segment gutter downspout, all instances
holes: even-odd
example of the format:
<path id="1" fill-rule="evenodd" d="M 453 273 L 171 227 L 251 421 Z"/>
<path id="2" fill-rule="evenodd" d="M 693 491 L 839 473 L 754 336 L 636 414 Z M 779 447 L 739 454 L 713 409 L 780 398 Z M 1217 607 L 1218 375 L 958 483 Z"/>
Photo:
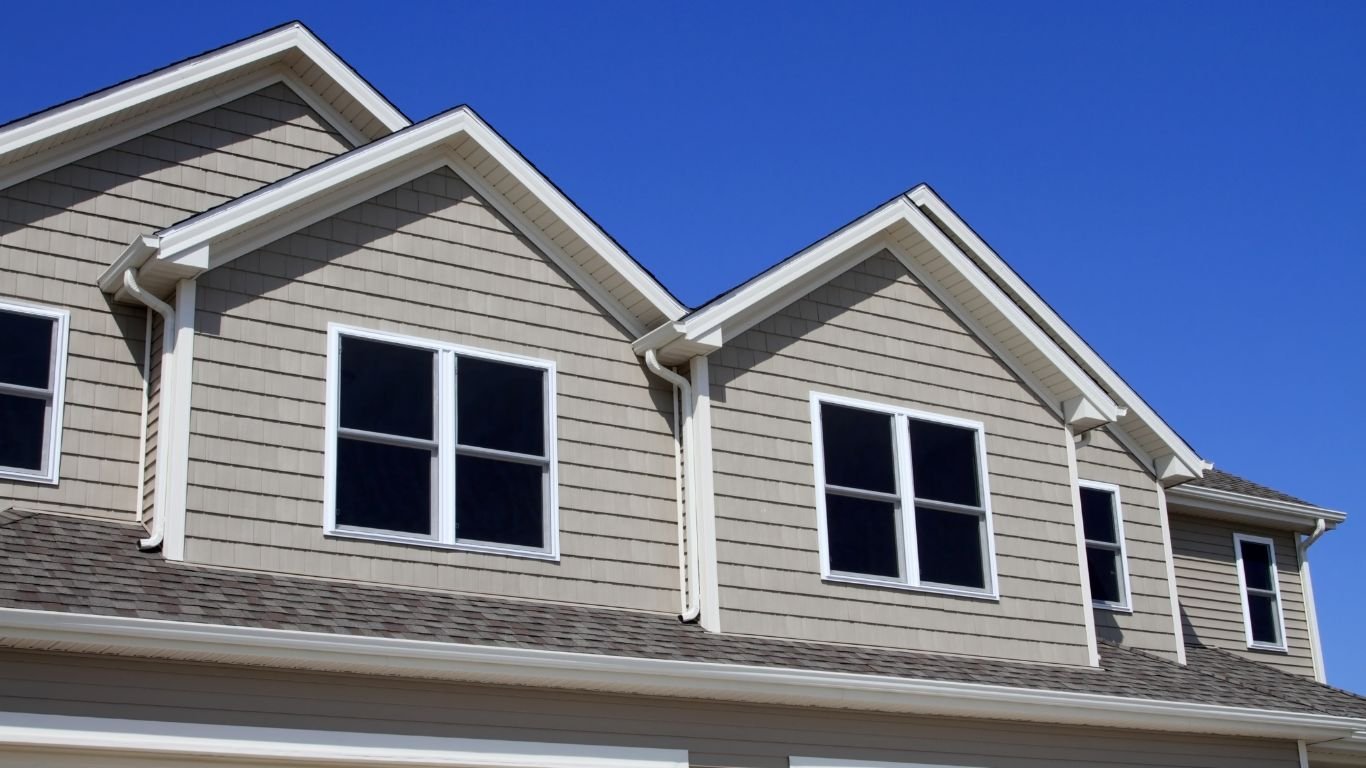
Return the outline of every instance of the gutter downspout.
<path id="1" fill-rule="evenodd" d="M 1308 550 L 1326 531 L 1326 520 L 1320 517 L 1316 522 L 1314 532 L 1301 540 L 1298 536 L 1296 543 L 1302 591 L 1303 591 L 1315 679 L 1321 683 L 1326 683 L 1326 674 L 1317 619 L 1315 602 L 1308 558 Z"/>
<path id="2" fill-rule="evenodd" d="M 176 312 L 170 305 L 145 291 L 137 282 L 138 271 L 137 267 L 129 267 L 123 274 L 123 285 L 130 295 L 163 317 L 163 338 L 161 368 L 161 375 L 164 383 L 173 356 L 176 321 Z M 162 545 L 165 532 L 165 510 L 157 509 L 154 517 L 150 536 L 139 541 L 139 548 L 145 551 L 155 550 Z M 159 439 L 158 450 L 156 500 L 164 499 L 165 477 L 164 448 Z M 166 432 L 166 426 L 162 418 L 159 435 Z M 167 393 L 163 391 L 161 395 L 163 405 L 167 400 Z M 141 498 L 137 502 L 141 510 Z M 150 382 L 145 382 L 145 386 L 150 386 Z"/>
<path id="3" fill-rule="evenodd" d="M 657 376 L 673 385 L 682 404 L 681 413 L 675 412 L 674 424 L 676 456 L 681 453 L 681 465 L 675 465 L 682 478 L 678 486 L 679 496 L 677 504 L 680 527 L 687 552 L 680 554 L 680 567 L 685 569 L 683 602 L 680 618 L 683 622 L 693 622 L 699 618 L 701 611 L 700 588 L 694 586 L 698 581 L 700 562 L 696 524 L 696 510 L 697 504 L 695 442 L 693 438 L 693 404 L 691 383 L 686 378 L 658 363 L 656 350 L 650 349 L 643 354 L 647 367 Z M 680 441 L 683 449 L 678 451 Z"/>

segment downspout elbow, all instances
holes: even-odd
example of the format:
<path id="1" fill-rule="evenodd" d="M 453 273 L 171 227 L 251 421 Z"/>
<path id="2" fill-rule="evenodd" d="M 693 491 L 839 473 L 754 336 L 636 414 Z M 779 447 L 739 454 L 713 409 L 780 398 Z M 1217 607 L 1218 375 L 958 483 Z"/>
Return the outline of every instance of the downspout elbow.
<path id="1" fill-rule="evenodd" d="M 683 622 L 692 622 L 699 619 L 701 612 L 700 587 L 694 587 L 700 570 L 700 558 L 696 525 L 696 508 L 697 504 L 695 442 L 692 436 L 693 423 L 692 414 L 692 386 L 687 378 L 661 365 L 655 349 L 645 350 L 644 357 L 647 368 L 654 374 L 677 388 L 682 405 L 681 424 L 677 431 L 683 444 L 682 457 L 685 490 L 679 507 L 680 523 L 684 527 L 687 552 L 686 565 L 688 572 L 684 581 L 685 591 L 680 618 Z"/>
<path id="2" fill-rule="evenodd" d="M 175 310 L 167 303 L 145 291 L 138 282 L 138 271 L 136 267 L 130 267 L 123 273 L 122 280 L 124 287 L 130 295 L 162 316 L 164 329 L 175 328 L 176 318 Z M 158 549 L 164 541 L 166 516 L 163 510 L 158 510 L 152 522 L 152 530 L 149 536 L 139 541 L 139 548 L 144 551 L 150 551 Z M 169 359 L 173 351 L 172 346 L 163 343 L 161 371 L 161 377 L 165 377 Z M 158 491 L 163 485 L 161 475 L 164 469 L 158 461 Z M 158 492 L 158 499 L 164 495 Z"/>

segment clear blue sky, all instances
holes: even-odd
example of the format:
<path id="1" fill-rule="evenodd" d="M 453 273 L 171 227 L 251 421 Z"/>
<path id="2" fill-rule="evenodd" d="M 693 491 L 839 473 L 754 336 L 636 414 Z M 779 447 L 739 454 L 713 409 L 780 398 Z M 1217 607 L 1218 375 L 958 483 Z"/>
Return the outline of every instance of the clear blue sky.
<path id="1" fill-rule="evenodd" d="M 0 32 L 0 121 L 17 116 L 299 17 L 415 120 L 462 102 L 473 106 L 687 303 L 700 303 L 920 181 L 929 181 L 1206 457 L 1228 470 L 1360 517 L 1317 544 L 1313 559 L 1330 681 L 1366 692 L 1366 597 L 1366 341 L 1366 44 L 1366 2 L 1238 2 L 1109 4 L 753 3 L 509 3 L 357 4 L 284 2 L 101 4 L 75 10 L 45 3 L 14 3 Z"/>

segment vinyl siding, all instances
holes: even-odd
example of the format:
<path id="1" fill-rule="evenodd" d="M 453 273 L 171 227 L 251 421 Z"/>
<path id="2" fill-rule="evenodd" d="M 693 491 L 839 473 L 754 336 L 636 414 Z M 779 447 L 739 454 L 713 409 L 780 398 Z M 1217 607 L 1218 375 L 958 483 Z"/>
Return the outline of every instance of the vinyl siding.
<path id="1" fill-rule="evenodd" d="M 414 180 L 201 276 L 198 287 L 186 556 L 193 562 L 664 612 L 677 610 L 679 583 L 670 389 L 645 371 L 625 332 L 448 168 Z M 561 561 L 552 561 L 323 537 L 326 330 L 329 321 L 556 361 Z"/>
<path id="2" fill-rule="evenodd" d="M 1293 673 L 1313 676 L 1312 655 L 1293 534 L 1173 513 L 1171 517 L 1173 549 L 1184 633 L 1187 642 L 1222 648 Z M 1276 542 L 1275 552 L 1288 652 L 1251 650 L 1247 646 L 1242 599 L 1233 540 L 1234 532 L 1271 538 Z"/>
<path id="3" fill-rule="evenodd" d="M 1118 486 L 1124 530 L 1131 595 L 1132 614 L 1096 608 L 1095 615 L 1098 638 L 1151 651 L 1176 661 L 1176 641 L 1162 532 L 1162 522 L 1155 478 L 1104 427 L 1089 432 L 1089 442 L 1077 450 L 1079 479 L 1109 483 Z"/>
<path id="4" fill-rule="evenodd" d="M 150 337 L 147 389 L 146 440 L 144 452 L 143 495 L 141 501 L 142 521 L 150 527 L 155 515 L 155 508 L 160 418 L 162 373 L 162 358 L 165 322 L 160 314 L 149 310 L 152 321 Z"/>
<path id="5" fill-rule="evenodd" d="M 9 711 L 239 725 L 677 749 L 688 750 L 691 765 L 718 768 L 786 768 L 791 755 L 997 768 L 1066 768 L 1164 766 L 1187 768 L 1293 768 L 1298 765 L 1294 742 L 972 720 L 609 695 L 521 687 L 511 688 L 353 676 L 297 673 L 238 667 L 12 652 L 0 652 L 0 708 Z"/>
<path id="6" fill-rule="evenodd" d="M 0 508 L 14 506 L 129 519 L 137 508 L 137 476 L 143 383 L 141 365 L 146 310 L 141 306 L 112 305 L 96 286 L 96 280 L 132 240 L 338 154 L 349 146 L 284 85 L 275 85 L 0 191 L 0 295 L 69 309 L 72 313 L 60 483 L 54 486 L 0 480 Z"/>
<path id="7" fill-rule="evenodd" d="M 1068 466 L 1062 421 L 891 256 L 883 252 L 838 277 L 739 336 L 711 356 L 713 435 L 721 625 L 726 632 L 1079 664 L 1087 663 L 1087 644 Z M 984 421 L 1001 595 L 999 602 L 821 581 L 820 573 L 809 397 L 812 390 Z"/>

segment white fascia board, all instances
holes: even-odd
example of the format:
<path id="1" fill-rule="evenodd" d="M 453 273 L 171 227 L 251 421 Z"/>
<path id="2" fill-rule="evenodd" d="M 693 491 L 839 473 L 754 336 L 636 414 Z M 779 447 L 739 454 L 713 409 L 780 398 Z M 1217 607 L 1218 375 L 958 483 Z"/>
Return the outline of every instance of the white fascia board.
<path id="1" fill-rule="evenodd" d="M 371 114 L 393 133 L 411 125 L 411 121 L 399 111 L 352 68 L 333 52 L 304 26 L 296 23 L 289 26 L 294 35 L 294 44 L 350 96 L 355 99 Z"/>
<path id="2" fill-rule="evenodd" d="M 1186 484 L 1168 488 L 1166 492 L 1169 505 L 1177 507 L 1179 511 L 1192 511 L 1213 516 L 1279 527 L 1289 527 L 1302 532 L 1311 532 L 1321 518 L 1330 529 L 1346 520 L 1347 516 L 1344 512 L 1290 502 L 1261 498 L 1238 493 Z"/>
<path id="3" fill-rule="evenodd" d="M 956 237 L 968 246 L 981 265 L 1047 326 L 1048 331 L 1063 343 L 1067 349 L 1116 396 L 1122 406 L 1126 407 L 1142 420 L 1145 425 L 1155 433 L 1190 470 L 1192 477 L 1198 478 L 1210 465 L 1198 456 L 1193 450 L 1057 313 L 941 199 L 927 185 L 920 185 L 909 193 L 910 202 L 918 206 L 924 206 L 949 228 Z"/>
<path id="4" fill-rule="evenodd" d="M 337 765 L 403 765 L 460 768 L 688 768 L 688 753 L 684 750 L 492 740 L 344 731 L 329 731 L 5 712 L 0 712 L 0 744 L 11 750 L 112 755 L 201 758 Z"/>
<path id="5" fill-rule="evenodd" d="M 132 268 L 138 268 L 159 249 L 159 239 L 151 236 L 140 236 L 135 239 L 110 266 L 102 273 L 97 282 L 101 291 L 111 294 L 115 294 L 123 288 L 123 273 Z"/>
<path id="6" fill-rule="evenodd" d="M 746 702 L 1180 732 L 1316 740 L 1346 737 L 1366 727 L 1366 721 L 1332 716 L 983 684 L 719 663 L 640 658 L 532 649 L 463 645 L 439 642 L 0 608 L 0 636 L 7 646 L 79 651 L 97 648 L 103 653 L 250 664 L 362 674 L 389 674 L 429 678 Z"/>

